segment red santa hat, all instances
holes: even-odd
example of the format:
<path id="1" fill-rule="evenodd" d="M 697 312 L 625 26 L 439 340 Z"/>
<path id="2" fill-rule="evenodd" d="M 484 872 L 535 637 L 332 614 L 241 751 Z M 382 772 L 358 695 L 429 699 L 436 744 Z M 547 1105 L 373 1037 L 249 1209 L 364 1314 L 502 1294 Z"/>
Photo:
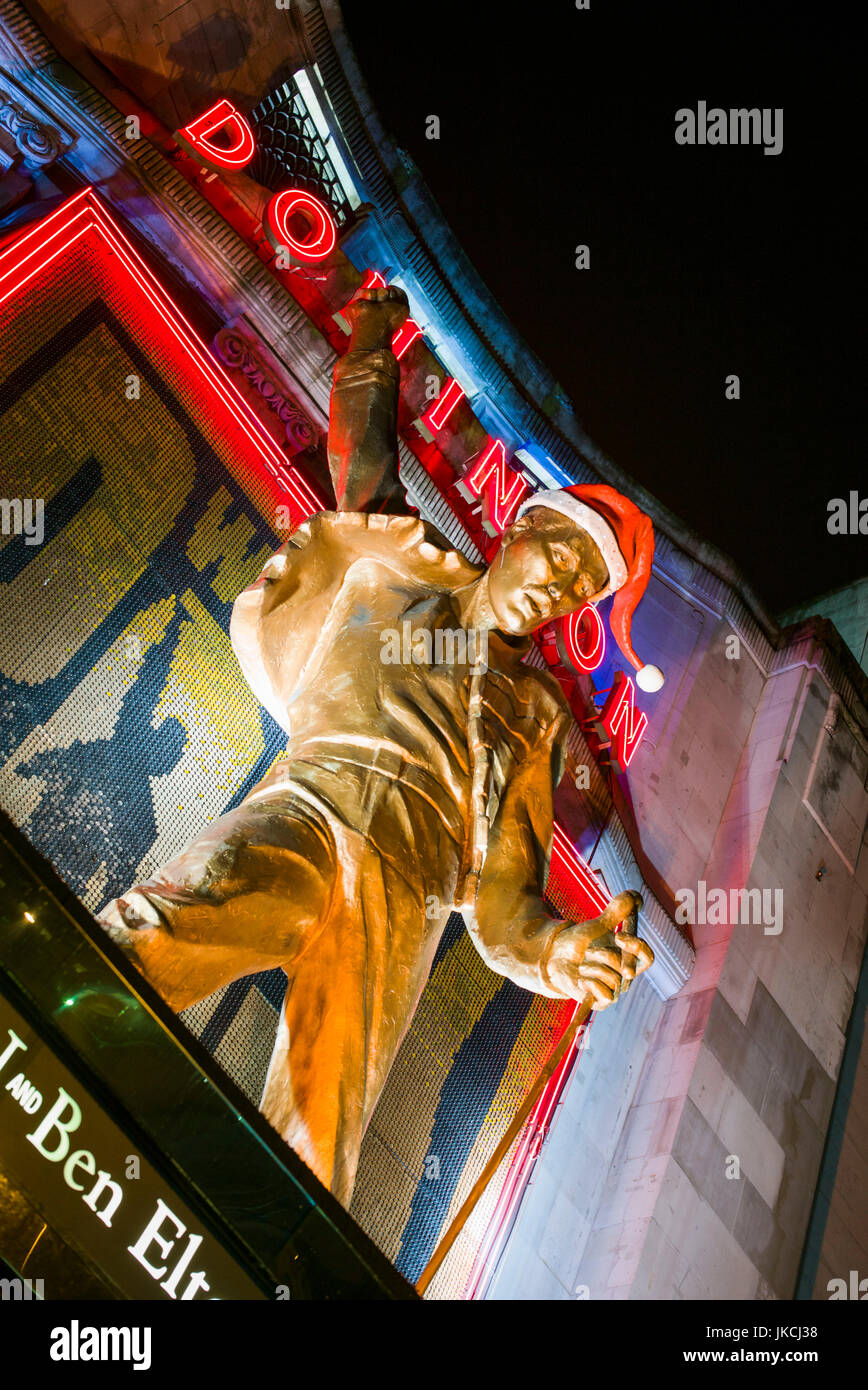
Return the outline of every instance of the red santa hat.
<path id="1" fill-rule="evenodd" d="M 533 507 L 544 507 L 566 515 L 591 535 L 601 553 L 609 571 L 609 580 L 605 588 L 594 597 L 596 602 L 610 593 L 615 593 L 609 621 L 611 630 L 620 649 L 637 671 L 636 682 L 643 691 L 652 692 L 659 690 L 664 682 L 663 674 L 658 667 L 642 663 L 634 651 L 631 640 L 632 615 L 647 586 L 650 577 L 654 550 L 653 522 L 634 503 L 608 485 L 576 485 L 565 489 L 534 492 L 523 499 L 516 514 L 518 518 Z"/>

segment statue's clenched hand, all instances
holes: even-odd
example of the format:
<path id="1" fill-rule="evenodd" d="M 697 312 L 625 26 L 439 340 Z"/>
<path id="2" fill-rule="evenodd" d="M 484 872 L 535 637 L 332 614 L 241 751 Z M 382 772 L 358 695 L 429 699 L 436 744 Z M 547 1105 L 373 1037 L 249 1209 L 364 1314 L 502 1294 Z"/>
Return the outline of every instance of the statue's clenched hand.
<path id="1" fill-rule="evenodd" d="M 409 302 L 404 290 L 396 286 L 388 286 L 384 288 L 372 287 L 358 291 L 344 312 L 351 325 L 351 351 L 366 351 L 389 348 L 393 335 L 402 327 L 409 313 Z"/>
<path id="2" fill-rule="evenodd" d="M 628 989 L 632 980 L 654 963 L 654 956 L 650 947 L 635 934 L 637 917 L 644 900 L 638 893 L 629 891 L 617 895 L 598 918 L 585 922 L 572 923 L 557 935 L 547 962 L 546 973 L 552 985 L 577 1000 L 591 999 L 593 1010 L 606 1008 Z M 614 929 L 619 922 L 624 924 L 618 933 Z"/>

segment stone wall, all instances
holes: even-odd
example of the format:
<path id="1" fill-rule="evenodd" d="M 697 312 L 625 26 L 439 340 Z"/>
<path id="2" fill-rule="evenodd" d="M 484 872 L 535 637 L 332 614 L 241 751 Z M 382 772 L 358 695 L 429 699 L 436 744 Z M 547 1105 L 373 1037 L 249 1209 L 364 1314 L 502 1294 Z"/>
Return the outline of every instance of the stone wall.
<path id="1" fill-rule="evenodd" d="M 832 621 L 864 671 L 868 674 L 868 577 L 788 610 L 779 617 L 783 624 L 792 623 L 815 614 L 828 618 Z"/>
<path id="2" fill-rule="evenodd" d="M 859 989 L 853 1012 L 817 1191 L 811 1229 L 800 1278 L 800 1296 L 820 1298 L 842 1297 L 842 1286 L 831 1281 L 844 1281 L 847 1297 L 868 1295 L 868 1102 L 868 1041 L 866 1037 L 866 1016 L 868 1012 L 868 954 L 863 960 Z"/>
<path id="3" fill-rule="evenodd" d="M 649 1038 L 631 1020 L 643 988 L 594 1023 L 593 1042 L 610 1047 L 617 1064 L 603 1063 L 601 1052 L 582 1059 L 583 1085 L 572 1084 L 491 1292 L 494 1297 L 751 1299 L 794 1296 L 865 945 L 868 859 L 864 849 L 868 764 L 863 705 L 851 698 L 849 710 L 829 686 L 819 648 L 807 641 L 781 652 L 756 654 L 732 628 L 663 574 L 651 585 L 644 638 L 667 672 L 668 701 L 656 704 L 647 736 L 630 770 L 630 788 L 641 846 L 678 902 L 680 890 L 727 889 L 727 911 L 693 926 L 696 966 L 682 993 L 644 1015 Z M 868 1073 L 862 1060 L 849 1116 L 840 1120 L 838 1173 L 828 1178 L 829 1217 L 816 1285 L 823 1298 L 828 1278 L 855 1268 L 868 1276 L 864 1246 Z M 753 898 L 729 902 L 729 889 L 759 889 Z"/>
<path id="4" fill-rule="evenodd" d="M 666 1007 L 651 988 L 631 990 L 623 1004 L 598 1015 L 593 1021 L 587 1041 L 526 1194 L 507 1251 L 487 1294 L 488 1298 L 558 1301 L 579 1297 L 602 1297 L 609 1269 L 604 1250 L 588 1240 L 596 1224 L 606 1222 L 601 1241 L 614 1229 L 619 1229 L 622 1213 L 629 1205 L 633 1230 L 649 1217 L 657 1192 L 653 1175 L 634 1163 L 622 1172 L 619 1190 L 613 1191 L 610 1176 L 618 1139 L 635 1098 L 643 1059 Z M 617 1278 L 617 1257 L 613 1267 Z"/>

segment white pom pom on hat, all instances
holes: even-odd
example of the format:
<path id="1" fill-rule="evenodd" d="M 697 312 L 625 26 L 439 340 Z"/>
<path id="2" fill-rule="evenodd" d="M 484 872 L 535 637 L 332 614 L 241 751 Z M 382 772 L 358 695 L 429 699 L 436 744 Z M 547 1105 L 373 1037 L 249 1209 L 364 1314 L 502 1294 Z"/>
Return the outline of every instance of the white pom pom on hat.
<path id="1" fill-rule="evenodd" d="M 646 664 L 639 669 L 636 676 L 636 682 L 643 691 L 653 693 L 660 690 L 664 683 L 664 675 L 657 665 Z"/>

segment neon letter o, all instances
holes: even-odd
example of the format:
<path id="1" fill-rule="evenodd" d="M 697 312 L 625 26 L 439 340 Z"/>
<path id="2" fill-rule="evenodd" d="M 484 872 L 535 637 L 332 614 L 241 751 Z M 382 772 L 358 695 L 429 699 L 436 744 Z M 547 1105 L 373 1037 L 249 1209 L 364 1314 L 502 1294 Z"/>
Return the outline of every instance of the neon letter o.
<path id="1" fill-rule="evenodd" d="M 606 646 L 604 625 L 596 609 L 592 604 L 586 604 L 582 609 L 574 611 L 567 616 L 563 624 L 563 639 L 569 660 L 577 670 L 588 673 L 598 669 L 604 659 Z"/>
<path id="2" fill-rule="evenodd" d="M 314 195 L 299 189 L 287 189 L 275 194 L 268 203 L 263 221 L 264 229 L 270 243 L 276 252 L 284 250 L 301 260 L 313 263 L 322 260 L 330 254 L 337 242 L 337 230 L 333 219 L 327 208 Z M 299 213 L 309 223 L 309 236 L 304 240 L 297 239 L 290 230 L 290 219 Z"/>

